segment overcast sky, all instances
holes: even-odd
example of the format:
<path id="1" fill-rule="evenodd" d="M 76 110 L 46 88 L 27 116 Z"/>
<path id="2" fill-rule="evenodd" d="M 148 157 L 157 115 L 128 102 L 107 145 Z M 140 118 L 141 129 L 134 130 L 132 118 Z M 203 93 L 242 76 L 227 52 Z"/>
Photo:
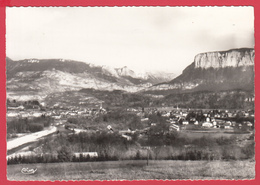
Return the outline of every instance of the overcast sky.
<path id="1" fill-rule="evenodd" d="M 12 7 L 6 9 L 6 40 L 6 52 L 7 56 L 14 60 L 33 58 L 45 59 L 48 58 L 59 58 L 77 60 L 100 65 L 105 65 L 117 67 L 127 66 L 132 69 L 139 71 L 146 70 L 150 71 L 157 70 L 180 74 L 183 69 L 193 61 L 195 55 L 203 52 L 225 50 L 244 47 L 254 47 L 254 11 L 252 7 L 112 7 L 41 7 L 37 8 L 25 7 Z"/>

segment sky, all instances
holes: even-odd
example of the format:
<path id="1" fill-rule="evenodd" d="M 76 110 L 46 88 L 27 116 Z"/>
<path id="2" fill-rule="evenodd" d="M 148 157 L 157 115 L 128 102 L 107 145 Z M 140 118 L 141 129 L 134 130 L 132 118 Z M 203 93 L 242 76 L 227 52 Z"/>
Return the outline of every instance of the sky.
<path id="1" fill-rule="evenodd" d="M 181 73 L 184 68 L 193 62 L 195 55 L 203 52 L 228 50 L 233 48 L 254 47 L 254 11 L 253 7 L 7 7 L 6 12 L 6 56 L 14 60 L 28 59 L 32 58 L 43 59 L 57 58 L 75 60 L 100 65 L 105 65 L 113 67 L 121 67 L 126 66 L 138 72 L 149 71 L 163 71 L 173 73 L 177 75 Z"/>

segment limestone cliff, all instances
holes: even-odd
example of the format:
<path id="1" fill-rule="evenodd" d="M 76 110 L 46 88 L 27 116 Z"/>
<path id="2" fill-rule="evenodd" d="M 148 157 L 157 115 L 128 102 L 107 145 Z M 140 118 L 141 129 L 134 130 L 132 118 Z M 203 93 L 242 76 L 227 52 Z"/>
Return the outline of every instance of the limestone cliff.
<path id="1" fill-rule="evenodd" d="M 183 71 L 181 75 L 169 82 L 155 85 L 149 88 L 147 91 L 165 91 L 174 92 L 174 89 L 176 92 L 195 91 L 216 91 L 238 89 L 254 91 L 254 59 L 255 53 L 254 49 L 248 48 L 242 48 L 240 49 L 234 49 L 226 51 L 211 52 L 203 53 L 196 55 L 193 62 L 187 67 Z"/>
<path id="2" fill-rule="evenodd" d="M 204 68 L 206 69 L 211 67 L 214 68 L 234 67 L 245 66 L 250 66 L 254 65 L 254 59 L 255 53 L 254 49 L 243 48 L 241 49 L 235 49 L 226 51 L 218 52 L 211 52 L 203 53 L 196 55 L 194 60 L 195 66 L 195 68 Z"/>

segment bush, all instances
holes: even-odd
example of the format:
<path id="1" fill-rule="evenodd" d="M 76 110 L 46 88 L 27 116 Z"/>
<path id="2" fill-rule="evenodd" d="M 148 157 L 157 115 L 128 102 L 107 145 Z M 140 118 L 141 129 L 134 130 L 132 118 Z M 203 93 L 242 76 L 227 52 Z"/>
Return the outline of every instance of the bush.
<path id="1" fill-rule="evenodd" d="M 136 153 L 135 159 L 138 160 L 142 159 L 141 158 L 141 155 L 139 149 Z"/>
<path id="2" fill-rule="evenodd" d="M 72 160 L 73 155 L 70 149 L 66 146 L 62 146 L 57 152 L 58 153 L 58 157 L 57 155 L 59 161 L 62 162 L 68 162 Z"/>
<path id="3" fill-rule="evenodd" d="M 52 119 L 53 118 L 43 116 L 41 117 L 30 119 L 25 118 L 23 119 L 20 118 L 15 120 L 9 121 L 7 123 L 7 132 L 8 134 L 15 133 L 24 133 L 29 131 L 31 132 L 35 132 L 43 130 L 43 127 L 47 127 L 50 126 Z"/>
<path id="4" fill-rule="evenodd" d="M 216 139 L 217 144 L 220 145 L 229 145 L 234 143 L 236 139 L 236 137 L 232 137 L 228 138 L 222 136 L 222 137 Z"/>
<path id="5" fill-rule="evenodd" d="M 36 124 L 30 123 L 32 124 L 28 124 L 28 130 L 31 132 L 37 132 L 43 130 L 43 128 L 44 128 L 42 124 L 38 124 L 34 123 Z"/>
<path id="6" fill-rule="evenodd" d="M 255 155 L 255 145 L 256 144 L 252 143 L 247 145 L 242 149 L 242 153 L 245 154 L 246 158 L 250 158 L 249 159 L 254 157 Z"/>
<path id="7" fill-rule="evenodd" d="M 74 124 L 78 124 L 79 122 L 80 121 L 76 118 L 69 118 L 66 120 L 70 123 Z"/>
<path id="8" fill-rule="evenodd" d="M 9 121 L 7 123 L 7 133 L 23 133 L 27 131 L 28 131 L 28 119 L 19 119 L 15 120 Z"/>

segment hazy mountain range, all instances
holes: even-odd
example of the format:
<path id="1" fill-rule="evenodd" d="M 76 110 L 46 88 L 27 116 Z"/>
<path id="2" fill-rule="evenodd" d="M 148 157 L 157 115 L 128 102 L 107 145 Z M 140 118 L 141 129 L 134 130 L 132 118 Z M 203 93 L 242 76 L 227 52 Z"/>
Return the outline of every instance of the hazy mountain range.
<path id="1" fill-rule="evenodd" d="M 126 67 L 118 68 L 114 68 L 106 66 L 99 66 L 87 63 L 62 59 L 46 59 L 42 60 L 36 59 L 30 59 L 14 61 L 7 57 L 6 62 L 7 88 L 7 96 L 19 99 L 30 99 L 32 98 L 41 99 L 51 93 L 69 91 L 79 90 L 83 88 L 91 88 L 101 90 L 123 90 L 129 92 L 136 92 L 152 85 L 155 84 L 168 81 L 174 78 L 175 74 L 159 72 L 155 73 L 148 72 L 140 74 Z"/>
<path id="2" fill-rule="evenodd" d="M 182 74 L 175 78 L 174 74 L 160 72 L 156 73 L 145 73 L 139 74 L 125 66 L 121 68 L 114 68 L 106 66 L 99 66 L 83 62 L 61 59 L 30 59 L 14 61 L 9 58 L 6 59 L 7 91 L 7 98 L 21 100 L 26 100 L 37 99 L 43 102 L 45 98 L 58 93 L 71 92 L 71 91 L 78 92 L 83 89 L 95 89 L 99 91 L 106 91 L 120 90 L 125 92 L 164 97 L 166 102 L 169 98 L 178 100 L 178 94 L 187 93 L 194 93 L 203 92 L 203 96 L 207 96 L 205 92 L 215 93 L 220 92 L 221 95 L 224 92 L 241 91 L 246 92 L 245 96 L 254 94 L 254 58 L 255 54 L 254 49 L 248 48 L 242 48 L 240 49 L 233 49 L 226 51 L 207 52 L 196 55 L 193 62 L 183 70 Z"/>

